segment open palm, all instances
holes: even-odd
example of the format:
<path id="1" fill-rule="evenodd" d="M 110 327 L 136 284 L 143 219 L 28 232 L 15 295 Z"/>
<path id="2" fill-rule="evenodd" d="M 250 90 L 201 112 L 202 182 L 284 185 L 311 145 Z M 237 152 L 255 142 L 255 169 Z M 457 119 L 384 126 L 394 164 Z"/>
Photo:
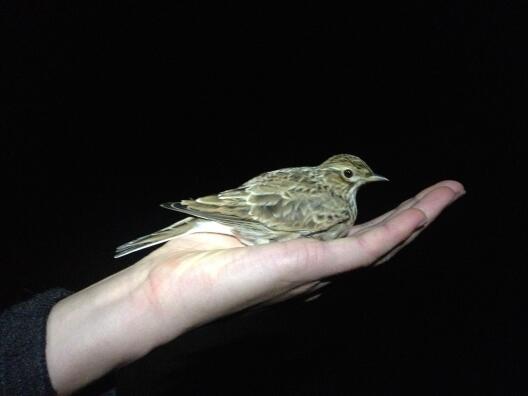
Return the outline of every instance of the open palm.
<path id="1" fill-rule="evenodd" d="M 368 265 L 379 264 L 389 259 L 412 240 L 452 202 L 464 193 L 463 185 L 454 181 L 444 181 L 428 188 L 391 211 L 368 222 L 351 228 L 348 237 L 326 242 L 310 239 L 302 239 L 256 246 L 244 246 L 236 238 L 224 235 L 199 233 L 181 237 L 169 242 L 141 260 L 150 269 L 141 289 L 144 297 L 148 301 L 159 320 L 167 325 L 167 333 L 163 338 L 171 339 L 170 327 L 177 327 L 180 331 L 195 327 L 219 317 L 260 303 L 270 303 L 315 290 L 326 284 L 320 280 L 326 277 Z"/>

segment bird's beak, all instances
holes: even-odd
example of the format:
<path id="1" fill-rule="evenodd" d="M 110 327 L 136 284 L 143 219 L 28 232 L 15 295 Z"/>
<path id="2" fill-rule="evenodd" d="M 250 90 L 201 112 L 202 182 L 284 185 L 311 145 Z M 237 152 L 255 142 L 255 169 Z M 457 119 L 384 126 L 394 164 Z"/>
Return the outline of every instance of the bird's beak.
<path id="1" fill-rule="evenodd" d="M 380 175 L 378 175 L 374 174 L 366 179 L 367 182 L 387 181 L 389 181 L 389 179 Z"/>

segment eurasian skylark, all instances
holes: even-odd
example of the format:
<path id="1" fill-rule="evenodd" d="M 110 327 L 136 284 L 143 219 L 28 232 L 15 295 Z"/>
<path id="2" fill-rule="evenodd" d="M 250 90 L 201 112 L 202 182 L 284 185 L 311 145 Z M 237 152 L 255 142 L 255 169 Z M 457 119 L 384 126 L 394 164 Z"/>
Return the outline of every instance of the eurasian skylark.
<path id="1" fill-rule="evenodd" d="M 184 213 L 190 216 L 166 228 L 117 247 L 115 258 L 191 233 L 204 232 L 232 235 L 248 246 L 305 237 L 327 240 L 343 237 L 354 223 L 357 216 L 356 193 L 361 186 L 367 183 L 387 179 L 374 173 L 366 163 L 358 157 L 347 154 L 334 155 L 318 166 L 287 168 L 264 173 L 248 181 L 237 188 L 199 198 L 161 204 L 162 207 Z"/>

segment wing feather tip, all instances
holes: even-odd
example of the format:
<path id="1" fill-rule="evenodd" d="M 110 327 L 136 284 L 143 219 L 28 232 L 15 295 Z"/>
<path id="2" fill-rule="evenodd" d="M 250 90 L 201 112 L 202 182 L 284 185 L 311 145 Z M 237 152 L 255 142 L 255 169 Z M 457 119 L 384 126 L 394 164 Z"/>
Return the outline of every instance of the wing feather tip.
<path id="1" fill-rule="evenodd" d="M 179 202 L 168 202 L 160 204 L 161 207 L 167 209 L 171 210 L 175 210 L 182 207 L 181 203 Z"/>

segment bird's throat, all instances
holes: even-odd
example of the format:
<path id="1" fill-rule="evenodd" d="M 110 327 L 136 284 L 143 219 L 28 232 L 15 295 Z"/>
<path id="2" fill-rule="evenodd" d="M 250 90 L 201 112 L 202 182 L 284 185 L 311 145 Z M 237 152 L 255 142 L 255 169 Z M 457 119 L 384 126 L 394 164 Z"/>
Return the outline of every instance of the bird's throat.
<path id="1" fill-rule="evenodd" d="M 347 195 L 347 200 L 348 200 L 351 213 L 351 221 L 352 225 L 355 221 L 357 216 L 357 203 L 356 199 L 357 195 L 357 192 L 361 184 L 357 183 L 350 189 Z"/>

